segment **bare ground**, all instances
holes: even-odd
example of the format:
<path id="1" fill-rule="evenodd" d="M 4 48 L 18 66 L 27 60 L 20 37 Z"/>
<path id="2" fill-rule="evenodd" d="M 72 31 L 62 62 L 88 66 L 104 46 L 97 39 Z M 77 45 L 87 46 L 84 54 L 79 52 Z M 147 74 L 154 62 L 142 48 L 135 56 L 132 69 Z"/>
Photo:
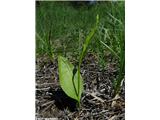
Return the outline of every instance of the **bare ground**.
<path id="1" fill-rule="evenodd" d="M 125 118 L 125 96 L 124 85 L 123 83 L 122 89 L 120 93 L 120 95 L 115 97 L 113 94 L 114 93 L 113 88 L 113 81 L 116 77 L 118 73 L 117 63 L 114 60 L 107 64 L 107 69 L 104 70 L 100 69 L 99 65 L 98 65 L 96 57 L 92 54 L 88 54 L 85 58 L 82 65 L 81 73 L 84 79 L 84 90 L 81 101 L 81 106 L 80 108 L 76 108 L 76 101 L 72 99 L 65 95 L 65 94 L 60 87 L 59 82 L 58 75 L 58 71 L 57 60 L 51 61 L 46 57 L 37 58 L 36 63 L 36 118 L 58 118 L 58 120 L 124 120 Z"/>

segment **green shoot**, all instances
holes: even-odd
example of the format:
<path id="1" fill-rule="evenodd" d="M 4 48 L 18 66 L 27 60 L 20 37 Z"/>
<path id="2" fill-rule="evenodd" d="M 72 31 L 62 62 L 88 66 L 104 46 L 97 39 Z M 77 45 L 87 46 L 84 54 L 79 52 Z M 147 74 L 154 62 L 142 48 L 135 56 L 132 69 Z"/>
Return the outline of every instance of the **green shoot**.
<path id="1" fill-rule="evenodd" d="M 87 37 L 84 44 L 83 43 L 83 48 L 79 58 L 78 71 L 77 70 L 74 66 L 73 68 L 73 66 L 67 59 L 61 56 L 58 56 L 58 63 L 59 75 L 60 83 L 61 87 L 66 94 L 70 97 L 76 100 L 77 100 L 78 104 L 78 107 L 80 107 L 81 93 L 82 95 L 83 89 L 83 80 L 80 74 L 80 67 L 82 63 L 82 61 L 87 51 L 87 48 L 89 44 L 97 29 L 99 21 L 99 17 L 97 14 L 96 20 L 96 24 L 95 26 L 91 31 Z"/>
<path id="2" fill-rule="evenodd" d="M 87 37 L 84 44 L 83 43 L 83 48 L 81 54 L 80 55 L 78 67 L 78 96 L 80 96 L 79 87 L 80 89 L 80 83 L 79 85 L 80 81 L 80 67 L 83 59 L 87 51 L 87 48 L 91 40 L 97 29 L 99 22 L 99 15 L 97 15 L 96 18 L 96 25 L 95 26 L 91 31 Z"/>

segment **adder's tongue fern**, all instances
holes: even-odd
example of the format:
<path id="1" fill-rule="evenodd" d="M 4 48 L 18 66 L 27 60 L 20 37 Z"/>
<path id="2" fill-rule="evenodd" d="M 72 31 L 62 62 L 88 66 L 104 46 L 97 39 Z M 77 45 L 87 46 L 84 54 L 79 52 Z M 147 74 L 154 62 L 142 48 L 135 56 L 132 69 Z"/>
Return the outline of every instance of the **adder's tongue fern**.
<path id="1" fill-rule="evenodd" d="M 76 68 L 77 66 L 73 66 L 67 59 L 61 56 L 58 56 L 58 65 L 59 75 L 60 83 L 61 87 L 66 94 L 70 97 L 76 100 L 77 100 L 78 104 L 79 108 L 80 107 L 80 103 L 81 95 L 83 91 L 83 80 L 80 74 L 80 67 L 83 59 L 87 51 L 87 48 L 91 40 L 97 29 L 99 21 L 99 16 L 97 15 L 96 23 L 95 27 L 94 27 L 86 38 L 85 43 L 84 41 L 82 52 L 81 51 L 79 59 L 78 68 Z"/>

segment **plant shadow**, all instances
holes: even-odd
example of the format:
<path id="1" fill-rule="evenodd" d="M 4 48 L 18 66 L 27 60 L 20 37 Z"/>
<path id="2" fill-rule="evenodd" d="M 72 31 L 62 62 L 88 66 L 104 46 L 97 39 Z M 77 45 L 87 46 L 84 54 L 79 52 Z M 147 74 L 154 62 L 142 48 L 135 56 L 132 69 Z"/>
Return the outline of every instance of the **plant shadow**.
<path id="1" fill-rule="evenodd" d="M 51 94 L 52 92 L 51 99 L 55 101 L 55 104 L 58 109 L 63 110 L 68 109 L 72 112 L 77 111 L 77 107 L 76 104 L 77 106 L 77 101 L 67 96 L 63 90 L 59 88 L 60 89 L 55 90 L 51 89 L 49 91 Z"/>

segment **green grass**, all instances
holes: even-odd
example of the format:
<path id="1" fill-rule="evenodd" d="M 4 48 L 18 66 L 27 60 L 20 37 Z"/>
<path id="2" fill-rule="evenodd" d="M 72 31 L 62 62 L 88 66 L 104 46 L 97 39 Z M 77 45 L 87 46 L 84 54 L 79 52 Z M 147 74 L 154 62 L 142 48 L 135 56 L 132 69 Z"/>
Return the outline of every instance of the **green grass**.
<path id="1" fill-rule="evenodd" d="M 47 55 L 52 59 L 58 55 L 58 54 L 62 54 L 68 58 L 76 60 L 78 59 L 79 53 L 82 49 L 83 44 L 86 37 L 95 24 L 95 18 L 98 13 L 99 17 L 99 27 L 91 42 L 89 46 L 88 51 L 94 53 L 98 58 L 98 62 L 102 69 L 106 68 L 107 64 L 112 61 L 109 61 L 108 56 L 109 55 L 111 56 L 113 61 L 119 60 L 117 66 L 119 69 L 119 74 L 115 83 L 118 92 L 119 88 L 117 87 L 120 86 L 122 75 L 124 78 L 124 59 L 125 47 L 124 49 L 125 39 L 124 35 L 125 27 L 125 6 L 124 1 L 115 2 L 109 1 L 98 2 L 98 4 L 89 7 L 85 5 L 76 8 L 71 2 L 53 2 L 41 1 L 39 7 L 36 7 L 36 53 L 37 57 Z"/>

